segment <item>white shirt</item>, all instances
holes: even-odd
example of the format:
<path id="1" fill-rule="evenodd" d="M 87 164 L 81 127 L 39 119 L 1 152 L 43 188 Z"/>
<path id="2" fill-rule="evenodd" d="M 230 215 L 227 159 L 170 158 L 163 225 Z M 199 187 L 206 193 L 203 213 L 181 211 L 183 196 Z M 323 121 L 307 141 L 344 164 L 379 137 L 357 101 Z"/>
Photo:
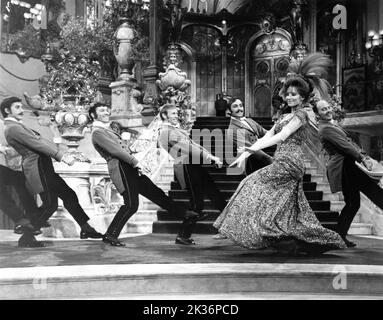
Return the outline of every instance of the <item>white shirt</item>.
<path id="1" fill-rule="evenodd" d="M 174 125 L 169 122 L 167 122 L 163 121 L 162 124 L 162 125 L 171 126 L 176 128 L 180 128 L 180 123 L 179 123 L 176 125 Z"/>
<path id="2" fill-rule="evenodd" d="M 8 116 L 9 117 L 7 117 L 3 120 L 8 120 L 19 123 L 24 123 L 20 120 L 17 120 L 16 118 Z"/>
<path id="3" fill-rule="evenodd" d="M 95 127 L 98 127 L 110 129 L 110 122 L 106 123 L 102 122 L 98 120 L 94 120 L 93 124 L 91 124 Z"/>
<path id="4" fill-rule="evenodd" d="M 253 129 L 246 120 L 246 117 L 237 118 L 235 117 L 231 117 L 231 118 L 241 121 L 242 125 L 243 124 L 252 131 L 253 131 Z"/>

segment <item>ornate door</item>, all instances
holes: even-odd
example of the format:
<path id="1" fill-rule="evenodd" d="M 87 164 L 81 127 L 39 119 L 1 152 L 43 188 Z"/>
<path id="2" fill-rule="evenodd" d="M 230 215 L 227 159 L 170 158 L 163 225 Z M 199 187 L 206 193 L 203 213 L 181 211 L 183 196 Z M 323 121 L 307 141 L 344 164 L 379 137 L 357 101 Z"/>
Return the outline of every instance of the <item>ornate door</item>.
<path id="1" fill-rule="evenodd" d="M 289 62 L 289 54 L 291 46 L 290 36 L 285 30 L 277 28 L 275 31 L 268 33 L 261 31 L 251 38 L 247 47 L 248 54 L 246 54 L 248 69 L 246 91 L 246 97 L 247 115 L 257 117 L 271 117 L 273 110 L 272 104 L 273 96 L 277 95 L 282 85 L 282 81 L 286 75 Z"/>

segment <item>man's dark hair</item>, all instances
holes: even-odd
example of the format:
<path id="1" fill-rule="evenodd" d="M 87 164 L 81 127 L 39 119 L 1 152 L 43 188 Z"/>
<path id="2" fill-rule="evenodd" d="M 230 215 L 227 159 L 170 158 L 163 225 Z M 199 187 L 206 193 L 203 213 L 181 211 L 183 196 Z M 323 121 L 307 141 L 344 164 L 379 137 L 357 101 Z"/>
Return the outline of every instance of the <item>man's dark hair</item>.
<path id="1" fill-rule="evenodd" d="M 167 114 L 168 110 L 175 108 L 179 108 L 174 104 L 166 104 L 162 106 L 160 110 L 160 116 L 161 120 L 166 120 L 167 118 Z"/>
<path id="2" fill-rule="evenodd" d="M 92 123 L 97 117 L 96 112 L 97 108 L 107 106 L 105 107 L 112 108 L 108 104 L 100 102 L 97 102 L 92 105 L 91 106 L 88 111 L 89 118 Z"/>
<path id="3" fill-rule="evenodd" d="M 6 98 L 1 102 L 0 109 L 2 115 L 5 119 L 8 115 L 8 113 L 4 110 L 7 109 L 11 110 L 10 109 L 13 103 L 19 102 L 23 101 L 20 98 L 16 97 L 8 97 L 10 98 Z"/>
<path id="4" fill-rule="evenodd" d="M 242 103 L 243 104 L 242 100 L 238 97 L 231 97 L 228 101 L 227 106 L 226 104 L 226 109 L 230 111 L 231 111 L 231 107 L 233 103 L 237 100 L 240 100 Z"/>
<path id="5" fill-rule="evenodd" d="M 317 102 L 319 101 L 316 101 L 311 103 L 313 112 L 317 115 L 319 115 L 319 113 L 317 107 Z"/>

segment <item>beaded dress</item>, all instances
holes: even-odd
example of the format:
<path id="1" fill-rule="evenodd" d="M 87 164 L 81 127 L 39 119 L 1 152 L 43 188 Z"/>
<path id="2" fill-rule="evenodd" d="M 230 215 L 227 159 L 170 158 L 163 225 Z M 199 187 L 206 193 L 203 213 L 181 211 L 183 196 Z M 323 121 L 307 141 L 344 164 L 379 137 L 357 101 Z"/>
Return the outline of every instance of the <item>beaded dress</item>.
<path id="1" fill-rule="evenodd" d="M 223 211 L 214 224 L 219 232 L 241 246 L 252 249 L 271 247 L 278 247 L 279 242 L 292 239 L 315 250 L 324 251 L 346 247 L 340 236 L 335 232 L 321 226 L 310 206 L 303 191 L 303 177 L 305 170 L 303 145 L 308 136 L 308 129 L 309 121 L 307 113 L 303 108 L 298 108 L 291 114 L 285 114 L 276 122 L 275 133 L 280 132 L 285 125 L 295 117 L 299 118 L 302 125 L 284 141 L 279 144 L 275 153 L 273 163 L 247 176 L 240 184 Z"/>

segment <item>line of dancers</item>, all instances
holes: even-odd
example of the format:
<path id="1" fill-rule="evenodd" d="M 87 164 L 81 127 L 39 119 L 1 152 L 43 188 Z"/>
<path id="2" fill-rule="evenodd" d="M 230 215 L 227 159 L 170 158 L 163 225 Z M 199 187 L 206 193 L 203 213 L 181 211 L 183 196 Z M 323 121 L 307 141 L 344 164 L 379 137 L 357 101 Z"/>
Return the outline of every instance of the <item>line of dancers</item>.
<path id="1" fill-rule="evenodd" d="M 187 189 L 191 199 L 190 208 L 185 207 L 170 198 L 147 177 L 149 169 L 134 157 L 120 134 L 111 128 L 111 107 L 102 103 L 96 103 L 89 108 L 89 116 L 93 123 L 92 142 L 98 153 L 106 160 L 110 177 L 124 201 L 105 233 L 101 234 L 88 224 L 89 218 L 81 207 L 76 194 L 54 170 L 52 158 L 72 166 L 75 160 L 71 153 L 64 153 L 53 143 L 23 123 L 23 110 L 21 100 L 15 97 L 4 99 L 0 106 L 5 126 L 5 138 L 8 145 L 0 149 L 1 153 L 9 155 L 13 148 L 22 158 L 23 174 L 0 165 L 1 191 L 0 208 L 15 221 L 18 232 L 23 234 L 17 243 L 22 247 L 39 247 L 45 244 L 35 239 L 41 228 L 49 226 L 48 219 L 56 211 L 58 198 L 62 198 L 64 206 L 81 227 L 80 238 L 98 238 L 112 246 L 125 246 L 124 242 L 118 239 L 122 229 L 138 208 L 139 193 L 183 220 L 175 241 L 178 245 L 193 245 L 192 232 L 196 222 L 206 218 L 204 211 L 204 195 L 208 196 L 221 213 L 214 223 L 220 237 L 230 239 L 236 244 L 251 249 L 273 248 L 287 254 L 315 254 L 355 246 L 346 236 L 352 221 L 360 205 L 360 190 L 383 210 L 383 190 L 355 165 L 355 161 L 362 163 L 369 171 L 372 167 L 372 161 L 349 137 L 346 131 L 332 121 L 332 112 L 327 100 L 320 100 L 313 107 L 319 118 L 319 136 L 330 157 L 327 167 L 328 177 L 332 192 L 342 191 L 346 204 L 339 217 L 337 232 L 322 227 L 311 209 L 303 191 L 304 159 L 304 144 L 309 135 L 310 116 L 307 111 L 309 99 L 315 91 L 323 94 L 325 87 L 319 85 L 329 61 L 323 54 L 311 54 L 297 65 L 290 65 L 290 72 L 280 93 L 291 111 L 281 115 L 269 132 L 251 119 L 245 117 L 242 102 L 235 98 L 229 104 L 231 119 L 229 127 L 235 134 L 229 137 L 241 155 L 230 165 L 242 167 L 247 174 L 227 204 L 203 164 L 212 163 L 219 167 L 223 167 L 223 161 L 192 140 L 187 133 L 179 127 L 179 116 L 177 107 L 169 103 L 160 108 L 161 125 L 158 142 L 175 160 L 175 175 L 182 188 Z M 6 182 L 16 181 L 17 191 L 25 208 L 25 216 L 11 201 L 12 197 L 5 188 Z M 273 159 L 261 150 L 277 144 Z M 37 194 L 41 198 L 42 206 L 29 205 Z"/>

